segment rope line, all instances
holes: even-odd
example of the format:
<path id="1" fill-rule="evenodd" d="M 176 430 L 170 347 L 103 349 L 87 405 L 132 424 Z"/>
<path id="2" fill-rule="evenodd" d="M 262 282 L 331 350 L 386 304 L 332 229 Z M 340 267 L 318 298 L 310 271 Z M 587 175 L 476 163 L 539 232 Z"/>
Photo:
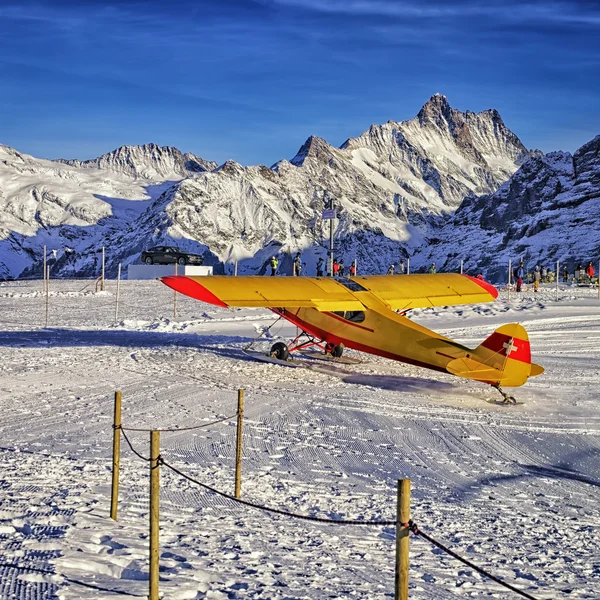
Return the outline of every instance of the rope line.
<path id="1" fill-rule="evenodd" d="M 142 455 L 138 452 L 136 451 L 131 442 L 127 436 L 125 432 L 121 426 L 117 426 L 116 428 L 121 430 L 123 436 L 130 448 L 133 453 L 144 461 L 149 462 L 153 459 L 147 458 Z"/>
<path id="2" fill-rule="evenodd" d="M 386 526 L 394 526 L 398 523 L 394 520 L 378 521 L 350 520 L 338 520 L 328 519 L 299 514 L 261 505 L 240 499 L 236 497 L 216 489 L 193 478 L 161 459 L 161 463 L 172 471 L 191 482 L 218 495 L 238 503 L 253 508 L 298 519 L 331 524 L 349 525 Z"/>
<path id="3" fill-rule="evenodd" d="M 237 416 L 237 413 L 220 419 L 215 421 L 194 426 L 168 429 L 149 429 L 139 428 L 125 427 L 121 426 L 120 429 L 129 431 L 146 432 L 156 431 L 163 432 L 171 432 L 186 431 L 198 429 L 211 426 L 231 419 Z"/>
<path id="4" fill-rule="evenodd" d="M 414 534 L 423 538 L 441 550 L 488 578 L 529 600 L 537 600 L 535 597 L 517 588 L 493 575 L 464 558 L 420 530 L 415 523 L 411 520 L 407 525 Z"/>

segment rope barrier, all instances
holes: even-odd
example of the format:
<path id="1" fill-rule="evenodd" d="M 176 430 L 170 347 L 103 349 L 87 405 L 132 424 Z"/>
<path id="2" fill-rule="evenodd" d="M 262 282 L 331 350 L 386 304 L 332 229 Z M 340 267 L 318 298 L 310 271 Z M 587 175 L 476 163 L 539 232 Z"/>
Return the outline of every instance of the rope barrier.
<path id="1" fill-rule="evenodd" d="M 161 464 L 190 482 L 236 503 L 267 512 L 302 520 L 339 525 L 384 526 L 397 526 L 398 522 L 394 520 L 368 521 L 360 520 L 340 520 L 328 519 L 295 513 L 246 501 L 221 491 L 213 487 L 203 483 L 183 472 L 167 462 L 160 454 L 157 458 L 157 466 Z M 411 520 L 407 523 L 399 523 L 403 526 L 408 528 L 413 534 L 421 537 L 444 552 L 491 580 L 529 600 L 539 600 L 533 596 L 513 586 L 459 555 L 447 547 L 419 529 L 415 521 Z M 139 457 L 148 462 L 152 460 L 143 456 L 135 450 L 123 431 L 125 438 L 132 451 Z"/>
<path id="2" fill-rule="evenodd" d="M 415 523 L 412 520 L 404 525 L 409 527 L 412 533 L 423 538 L 441 550 L 488 578 L 518 594 L 530 600 L 538 600 L 526 592 L 525 592 L 505 582 L 457 554 L 419 529 Z"/>
<path id="3" fill-rule="evenodd" d="M 173 432 L 186 431 L 198 429 L 211 426 L 231 419 L 237 416 L 237 412 L 236 414 L 228 416 L 212 422 L 194 426 L 177 428 L 167 429 L 152 429 L 136 428 L 120 426 L 121 430 L 144 432 L 158 431 L 161 432 Z"/>
<path id="4" fill-rule="evenodd" d="M 298 519 L 331 524 L 342 525 L 356 525 L 379 526 L 394 526 L 397 524 L 395 520 L 377 521 L 349 520 L 338 520 L 328 519 L 293 513 L 279 509 L 264 506 L 237 498 L 229 494 L 222 492 L 187 475 L 161 458 L 160 462 L 166 467 L 189 481 L 197 485 L 218 495 L 243 505 L 268 512 Z"/>
<path id="5" fill-rule="evenodd" d="M 141 459 L 145 461 L 145 462 L 149 462 L 153 459 L 147 458 L 142 455 L 138 452 L 135 449 L 121 426 L 117 426 L 116 428 L 113 425 L 113 429 L 120 429 L 124 438 L 129 446 L 132 452 Z"/>

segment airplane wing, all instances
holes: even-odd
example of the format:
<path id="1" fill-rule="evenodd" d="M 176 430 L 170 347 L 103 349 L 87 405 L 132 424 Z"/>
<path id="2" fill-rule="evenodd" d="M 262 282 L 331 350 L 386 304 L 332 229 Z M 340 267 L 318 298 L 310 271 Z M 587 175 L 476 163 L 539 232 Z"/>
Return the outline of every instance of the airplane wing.
<path id="1" fill-rule="evenodd" d="M 311 307 L 323 312 L 332 311 L 351 311 L 362 310 L 370 304 L 369 300 L 374 296 L 392 310 L 406 310 L 411 308 L 487 302 L 494 300 L 498 294 L 497 290 L 485 281 L 458 274 L 420 274 L 392 276 L 362 276 L 343 278 L 280 277 L 258 276 L 170 276 L 159 278 L 162 282 L 176 291 L 196 299 L 223 307 L 269 307 L 278 308 Z"/>

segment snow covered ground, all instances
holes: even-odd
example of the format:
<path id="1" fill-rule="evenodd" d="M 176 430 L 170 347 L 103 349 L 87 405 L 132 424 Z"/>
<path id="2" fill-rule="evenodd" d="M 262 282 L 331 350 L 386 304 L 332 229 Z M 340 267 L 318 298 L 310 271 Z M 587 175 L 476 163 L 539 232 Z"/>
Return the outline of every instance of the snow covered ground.
<path id="1" fill-rule="evenodd" d="M 413 311 L 412 318 L 467 345 L 477 345 L 502 323 L 519 321 L 530 331 L 534 358 L 547 372 L 514 392 L 522 404 L 506 407 L 490 402 L 500 395 L 484 385 L 358 353 L 362 364 L 340 366 L 338 375 L 253 362 L 240 352 L 273 317 L 267 310 L 222 310 L 178 296 L 178 317 L 173 319 L 173 293 L 158 282 L 122 281 L 118 323 L 115 319 L 115 281 L 103 292 L 94 292 L 92 282 L 51 281 L 47 327 L 42 281 L 0 283 L 0 395 L 2 399 L 0 495 L 0 597 L 17 599 L 145 597 L 148 589 L 148 467 L 123 442 L 119 521 L 109 519 L 113 393 L 122 390 L 124 426 L 156 428 L 189 427 L 235 413 L 238 387 L 247 390 L 242 493 L 246 500 L 294 512 L 334 519 L 394 520 L 396 479 L 410 477 L 413 487 L 412 514 L 421 529 L 485 569 L 541 599 L 600 597 L 600 303 L 595 289 L 561 288 L 556 302 L 554 287 L 485 305 Z M 343 526 L 296 520 L 242 506 L 204 490 L 164 468 L 161 474 L 161 593 L 168 599 L 380 599 L 393 597 L 394 532 L 392 527 Z M 202 429 L 161 434 L 161 451 L 166 460 L 189 475 L 230 494 L 234 486 L 235 424 L 233 420 Z M 415 536 L 411 537 L 411 599 L 512 598 L 518 597 Z M 128 432 L 140 453 L 149 454 L 149 434 Z M 277 324 L 272 330 L 283 336 L 294 334 L 294 327 Z"/>

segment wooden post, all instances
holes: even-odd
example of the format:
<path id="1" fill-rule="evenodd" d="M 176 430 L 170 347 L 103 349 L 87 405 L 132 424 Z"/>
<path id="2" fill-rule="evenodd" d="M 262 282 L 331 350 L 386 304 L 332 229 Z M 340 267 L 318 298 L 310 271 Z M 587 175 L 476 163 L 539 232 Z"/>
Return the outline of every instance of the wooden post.
<path id="1" fill-rule="evenodd" d="M 114 401 L 113 437 L 113 452 L 112 475 L 111 502 L 110 516 L 113 520 L 117 520 L 119 484 L 120 449 L 121 423 L 121 407 L 122 395 L 120 391 L 116 391 Z"/>
<path id="2" fill-rule="evenodd" d="M 45 314 L 45 325 L 46 329 L 48 327 L 49 309 L 49 282 L 50 268 L 48 265 L 46 268 L 46 287 Z"/>
<path id="3" fill-rule="evenodd" d="M 238 393 L 237 427 L 236 446 L 236 457 L 235 480 L 235 498 L 241 498 L 241 478 L 242 456 L 242 429 L 243 423 L 244 401 L 244 390 L 239 388 Z"/>
<path id="4" fill-rule="evenodd" d="M 121 267 L 121 263 L 119 263 L 118 266 L 117 286 L 116 293 L 115 319 L 115 322 L 118 322 L 118 313 L 119 303 L 120 287 Z"/>
<path id="5" fill-rule="evenodd" d="M 159 504 L 160 482 L 159 460 L 160 448 L 160 431 L 150 431 L 150 438 L 151 445 L 150 454 L 150 538 L 149 561 L 150 565 L 149 580 L 149 600 L 159 600 Z"/>
<path id="6" fill-rule="evenodd" d="M 411 485 L 409 479 L 398 480 L 397 489 L 396 558 L 395 571 L 395 589 L 394 600 L 408 600 L 409 562 L 409 539 L 410 531 L 407 525 L 410 519 L 410 497 Z"/>
<path id="7" fill-rule="evenodd" d="M 102 250 L 102 255 L 101 276 L 101 291 L 105 291 L 105 249 L 103 245 Z"/>
<path id="8" fill-rule="evenodd" d="M 177 318 L 177 293 L 178 292 L 174 291 L 174 307 L 173 314 L 174 318 Z M 179 264 L 175 263 L 175 276 L 179 275 L 178 274 L 178 265 Z"/>

